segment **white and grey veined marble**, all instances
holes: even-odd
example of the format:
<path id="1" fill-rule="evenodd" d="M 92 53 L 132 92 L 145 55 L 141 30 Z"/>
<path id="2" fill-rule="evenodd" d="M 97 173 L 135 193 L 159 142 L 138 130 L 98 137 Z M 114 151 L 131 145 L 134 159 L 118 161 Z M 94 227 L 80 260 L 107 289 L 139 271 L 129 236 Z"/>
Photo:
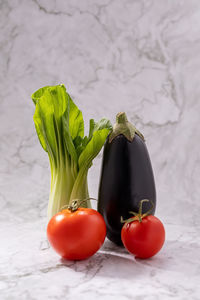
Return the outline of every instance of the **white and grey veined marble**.
<path id="1" fill-rule="evenodd" d="M 200 97 L 200 1 L 140 0 L 78 0 L 57 1 L 53 0 L 0 0 L 0 255 L 0 300 L 57 299 L 124 299 L 200 299 L 200 217 L 200 164 L 199 143 Z M 145 136 L 152 162 L 156 181 L 158 201 L 157 214 L 164 222 L 166 229 L 166 242 L 162 251 L 150 260 L 136 260 L 123 249 L 117 248 L 107 240 L 101 250 L 88 260 L 80 262 L 63 261 L 47 246 L 45 233 L 50 174 L 47 155 L 41 148 L 36 136 L 33 121 L 34 107 L 30 99 L 30 94 L 40 87 L 65 82 L 69 92 L 83 112 L 86 123 L 92 115 L 96 120 L 104 116 L 114 121 L 116 112 L 126 111 L 129 118 Z M 99 175 L 102 153 L 100 153 L 89 173 L 90 196 L 97 197 Z"/>

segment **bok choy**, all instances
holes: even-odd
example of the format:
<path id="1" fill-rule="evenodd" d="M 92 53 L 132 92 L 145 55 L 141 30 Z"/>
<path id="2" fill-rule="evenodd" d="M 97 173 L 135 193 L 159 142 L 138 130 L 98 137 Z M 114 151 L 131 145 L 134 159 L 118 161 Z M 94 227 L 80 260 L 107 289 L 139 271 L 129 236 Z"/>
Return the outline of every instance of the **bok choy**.
<path id="1" fill-rule="evenodd" d="M 101 149 L 112 127 L 110 121 L 104 118 L 97 122 L 90 118 L 89 136 L 84 136 L 84 123 L 82 113 L 73 102 L 64 85 L 58 85 L 56 86 L 47 86 L 39 89 L 32 95 L 32 99 L 35 105 L 34 121 L 37 134 L 40 142 L 44 150 L 48 153 L 51 172 L 51 184 L 48 208 L 48 217 L 50 218 L 60 210 L 64 205 L 68 205 L 75 199 L 83 200 L 89 197 L 87 179 L 88 169 L 92 166 L 92 162 Z M 82 206 L 90 207 L 90 201 Z"/>

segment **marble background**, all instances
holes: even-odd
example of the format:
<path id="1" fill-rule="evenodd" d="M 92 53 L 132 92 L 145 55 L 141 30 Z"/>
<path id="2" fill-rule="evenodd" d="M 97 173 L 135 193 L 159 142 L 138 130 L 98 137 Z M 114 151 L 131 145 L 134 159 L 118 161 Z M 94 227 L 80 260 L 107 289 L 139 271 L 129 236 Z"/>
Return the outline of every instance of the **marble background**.
<path id="1" fill-rule="evenodd" d="M 200 265 L 200 203 L 199 199 L 200 185 L 200 157 L 199 150 L 200 132 L 199 127 L 200 105 L 199 101 L 200 93 L 200 1 L 142 0 L 135 1 L 131 0 L 58 0 L 0 0 L 0 212 L 0 299 L 83 299 L 145 299 L 199 299 Z M 166 229 L 166 243 L 162 251 L 152 259 L 144 261 L 134 259 L 124 249 L 118 248 L 107 240 L 101 250 L 90 259 L 80 262 L 71 262 L 63 261 L 47 246 L 45 233 L 50 174 L 48 158 L 38 142 L 33 123 L 34 106 L 29 96 L 37 89 L 45 85 L 52 85 L 64 82 L 71 96 L 82 111 L 87 123 L 91 115 L 97 120 L 104 116 L 114 122 L 116 113 L 126 111 L 129 118 L 144 135 L 152 162 L 157 188 L 157 216 L 164 222 Z M 89 173 L 89 188 L 91 196 L 97 197 L 102 152 L 100 153 Z"/>

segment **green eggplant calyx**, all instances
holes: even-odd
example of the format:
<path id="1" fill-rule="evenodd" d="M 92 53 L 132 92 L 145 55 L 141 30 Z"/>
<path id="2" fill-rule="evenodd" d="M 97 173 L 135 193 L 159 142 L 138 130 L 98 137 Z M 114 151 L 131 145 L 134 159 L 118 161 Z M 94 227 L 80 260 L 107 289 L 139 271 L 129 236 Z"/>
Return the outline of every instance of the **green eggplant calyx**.
<path id="1" fill-rule="evenodd" d="M 150 215 L 151 212 L 154 207 L 154 203 L 150 200 L 149 199 L 145 199 L 141 200 L 139 205 L 139 209 L 138 213 L 131 211 L 128 212 L 133 215 L 135 216 L 124 220 L 122 216 L 120 220 L 122 222 L 120 223 L 125 223 L 127 224 L 135 221 L 139 221 L 141 223 L 143 218 L 144 218 L 149 215 Z M 142 211 L 142 206 L 144 202 L 151 202 L 152 206 L 147 212 L 143 214 Z"/>
<path id="2" fill-rule="evenodd" d="M 144 142 L 144 136 L 138 131 L 134 125 L 129 122 L 125 113 L 126 112 L 121 112 L 117 114 L 116 118 L 116 122 L 111 133 L 109 137 L 109 143 L 111 143 L 114 138 L 121 134 L 123 135 L 131 142 L 133 141 L 135 134 L 139 135 L 142 139 Z"/>
<path id="3" fill-rule="evenodd" d="M 120 124 L 124 124 L 124 123 L 128 122 L 127 116 L 126 116 L 125 112 L 121 112 L 117 114 L 116 117 L 116 123 Z"/>
<path id="4" fill-rule="evenodd" d="M 84 199 L 80 201 L 80 199 L 75 199 L 71 201 L 69 205 L 65 205 L 61 208 L 61 212 L 64 209 L 68 209 L 72 212 L 75 212 L 80 206 L 81 208 L 81 204 L 88 201 L 89 200 L 93 200 L 97 201 L 97 199 L 89 197 L 89 198 Z"/>

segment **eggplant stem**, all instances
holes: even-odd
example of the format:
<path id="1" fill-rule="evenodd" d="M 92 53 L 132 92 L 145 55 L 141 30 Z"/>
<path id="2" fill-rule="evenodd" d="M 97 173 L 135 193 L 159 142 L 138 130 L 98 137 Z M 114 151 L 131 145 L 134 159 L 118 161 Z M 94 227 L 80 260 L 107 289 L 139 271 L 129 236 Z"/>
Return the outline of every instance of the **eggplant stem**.
<path id="1" fill-rule="evenodd" d="M 125 113 L 126 112 L 121 112 L 117 114 L 116 118 L 116 122 L 113 127 L 113 129 L 110 135 L 109 136 L 109 142 L 110 144 L 113 140 L 113 139 L 122 134 L 128 141 L 132 142 L 136 133 L 144 142 L 144 136 L 136 129 L 134 125 L 129 122 Z"/>

